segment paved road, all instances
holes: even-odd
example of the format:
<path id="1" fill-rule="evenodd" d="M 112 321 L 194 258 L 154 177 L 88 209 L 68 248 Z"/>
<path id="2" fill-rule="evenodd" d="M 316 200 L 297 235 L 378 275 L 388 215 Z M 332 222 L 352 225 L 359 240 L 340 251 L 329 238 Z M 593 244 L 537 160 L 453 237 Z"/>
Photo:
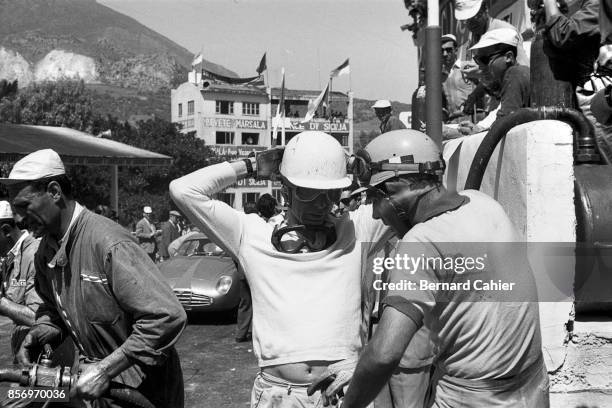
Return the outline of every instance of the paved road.
<path id="1" fill-rule="evenodd" d="M 234 343 L 234 336 L 235 324 L 226 320 L 206 316 L 191 319 L 189 324 L 177 345 L 178 352 L 181 357 L 185 385 L 186 407 L 225 408 L 248 407 L 252 382 L 257 371 L 256 359 L 252 356 L 252 343 Z M 0 316 L 0 368 L 12 364 L 12 358 L 10 354 L 10 320 Z M 3 383 L 0 387 L 0 400 L 6 395 L 7 386 Z"/>

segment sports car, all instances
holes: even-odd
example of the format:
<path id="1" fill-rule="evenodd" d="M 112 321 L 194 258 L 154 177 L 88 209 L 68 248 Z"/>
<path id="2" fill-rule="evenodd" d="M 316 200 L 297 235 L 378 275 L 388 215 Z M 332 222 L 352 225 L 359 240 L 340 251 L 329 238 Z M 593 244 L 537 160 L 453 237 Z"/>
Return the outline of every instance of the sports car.
<path id="1" fill-rule="evenodd" d="M 185 240 L 178 249 L 177 255 L 162 263 L 158 266 L 180 302 L 186 311 L 193 312 L 216 311 L 233 311 L 239 304 L 239 274 L 236 262 L 218 246 L 203 234 L 198 233 Z"/>

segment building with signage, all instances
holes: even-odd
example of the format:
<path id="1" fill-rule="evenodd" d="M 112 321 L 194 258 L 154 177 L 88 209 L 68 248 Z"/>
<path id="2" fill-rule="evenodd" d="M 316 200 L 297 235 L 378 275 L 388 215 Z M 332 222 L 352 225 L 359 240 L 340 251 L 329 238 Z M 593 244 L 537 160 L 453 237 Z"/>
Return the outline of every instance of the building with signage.
<path id="1" fill-rule="evenodd" d="M 321 107 L 313 120 L 303 123 L 310 102 L 318 96 L 320 91 L 307 91 L 285 90 L 286 117 L 280 121 L 272 118 L 276 111 L 279 101 L 280 89 L 272 89 L 271 96 L 264 88 L 255 86 L 230 84 L 202 77 L 199 73 L 191 72 L 189 76 L 189 80 L 171 91 L 171 121 L 182 125 L 182 132 L 191 133 L 203 140 L 213 151 L 229 160 L 247 157 L 251 153 L 267 149 L 273 145 L 283 145 L 298 133 L 307 130 L 320 130 L 332 135 L 346 148 L 348 153 L 352 153 L 352 98 L 340 92 L 333 92 L 331 96 L 331 111 L 327 111 L 328 107 Z M 248 179 L 240 181 L 217 197 L 237 209 L 243 209 L 245 202 L 255 202 L 261 194 L 270 193 L 281 203 L 280 183 Z M 278 126 L 276 135 L 273 134 L 274 125 Z"/>

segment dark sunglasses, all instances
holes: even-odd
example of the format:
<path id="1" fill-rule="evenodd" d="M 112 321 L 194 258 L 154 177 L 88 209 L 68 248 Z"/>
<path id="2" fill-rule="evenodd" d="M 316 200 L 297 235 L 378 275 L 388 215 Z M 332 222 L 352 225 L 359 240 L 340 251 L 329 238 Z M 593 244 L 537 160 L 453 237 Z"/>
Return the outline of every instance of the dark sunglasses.
<path id="1" fill-rule="evenodd" d="M 487 66 L 492 62 L 499 57 L 504 55 L 504 53 L 500 52 L 488 55 L 478 55 L 473 57 L 474 60 L 478 65 L 483 66 Z"/>

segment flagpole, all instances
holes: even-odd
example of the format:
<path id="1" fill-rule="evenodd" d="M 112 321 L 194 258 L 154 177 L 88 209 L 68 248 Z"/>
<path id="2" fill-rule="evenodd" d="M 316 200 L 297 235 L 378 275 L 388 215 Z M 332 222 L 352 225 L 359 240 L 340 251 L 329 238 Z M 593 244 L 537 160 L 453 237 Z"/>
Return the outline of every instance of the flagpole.
<path id="1" fill-rule="evenodd" d="M 331 120 L 332 105 L 331 107 L 332 100 L 332 90 L 333 76 L 330 75 L 329 82 L 328 104 L 328 108 L 327 117 L 330 122 Z"/>

